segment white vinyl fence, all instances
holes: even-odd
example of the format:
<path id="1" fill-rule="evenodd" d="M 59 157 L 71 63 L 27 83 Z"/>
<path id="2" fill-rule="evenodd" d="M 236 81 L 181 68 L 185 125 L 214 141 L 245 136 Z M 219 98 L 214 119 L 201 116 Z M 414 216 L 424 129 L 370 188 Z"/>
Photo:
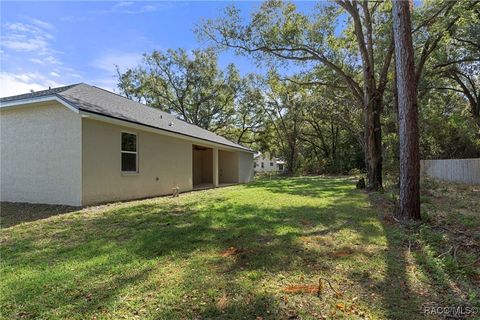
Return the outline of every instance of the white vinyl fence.
<path id="1" fill-rule="evenodd" d="M 458 182 L 469 184 L 480 184 L 480 158 L 476 159 L 457 159 L 435 160 L 421 160 L 421 174 L 434 178 L 447 181 Z"/>

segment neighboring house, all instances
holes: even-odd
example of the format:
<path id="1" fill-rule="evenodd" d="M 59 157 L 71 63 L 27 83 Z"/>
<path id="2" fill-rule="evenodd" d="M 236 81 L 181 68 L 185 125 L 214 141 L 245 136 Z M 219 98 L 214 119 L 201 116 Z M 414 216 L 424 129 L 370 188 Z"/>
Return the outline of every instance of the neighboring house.
<path id="1" fill-rule="evenodd" d="M 254 155 L 254 162 L 253 164 L 255 173 L 256 172 L 283 172 L 285 169 L 285 163 L 284 161 L 272 156 L 271 156 L 268 152 L 264 154 L 258 153 Z"/>
<path id="2" fill-rule="evenodd" d="M 0 161 L 1 184 L 0 189 L 1 201 L 60 204 L 76 206 L 172 194 L 177 186 L 180 192 L 225 184 L 250 182 L 253 177 L 253 151 L 197 126 L 186 123 L 169 114 L 133 101 L 111 92 L 84 83 L 0 99 L 1 156 Z"/>

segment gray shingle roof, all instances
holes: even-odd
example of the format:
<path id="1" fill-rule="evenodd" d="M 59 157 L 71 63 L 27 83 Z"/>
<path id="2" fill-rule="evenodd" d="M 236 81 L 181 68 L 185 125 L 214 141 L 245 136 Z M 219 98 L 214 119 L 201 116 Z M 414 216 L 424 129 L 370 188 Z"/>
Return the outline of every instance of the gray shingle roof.
<path id="1" fill-rule="evenodd" d="M 62 87 L 54 88 L 47 90 L 3 98 L 0 98 L 0 103 L 32 99 L 50 96 L 56 96 L 80 111 L 88 112 L 102 115 L 175 133 L 200 139 L 248 151 L 252 151 L 250 149 L 230 141 L 227 139 L 195 125 L 190 124 L 181 120 L 170 114 L 134 101 L 109 91 L 82 83 Z"/>

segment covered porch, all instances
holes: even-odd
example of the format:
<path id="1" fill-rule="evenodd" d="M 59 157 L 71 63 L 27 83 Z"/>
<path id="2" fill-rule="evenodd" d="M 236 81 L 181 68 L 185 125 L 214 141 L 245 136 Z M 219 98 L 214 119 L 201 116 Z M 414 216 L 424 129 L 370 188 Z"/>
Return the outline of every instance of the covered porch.
<path id="1" fill-rule="evenodd" d="M 193 163 L 192 173 L 193 189 L 198 190 L 207 189 L 222 186 L 226 186 L 239 183 L 239 156 L 237 152 L 224 150 L 198 145 L 192 145 L 192 165 Z"/>

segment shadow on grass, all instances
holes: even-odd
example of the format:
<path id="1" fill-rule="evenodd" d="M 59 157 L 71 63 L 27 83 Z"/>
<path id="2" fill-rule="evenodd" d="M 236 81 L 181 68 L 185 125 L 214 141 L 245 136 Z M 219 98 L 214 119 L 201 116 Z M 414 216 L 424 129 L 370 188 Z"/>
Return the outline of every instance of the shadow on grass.
<path id="1" fill-rule="evenodd" d="M 0 202 L 0 228 L 7 228 L 26 222 L 30 222 L 38 220 L 79 210 L 79 207 L 60 205 L 34 204 L 26 203 L 22 203 Z"/>
<path id="2" fill-rule="evenodd" d="M 171 199 L 161 203 L 138 203 L 95 214 L 81 213 L 50 221 L 42 225 L 26 225 L 21 228 L 11 228 L 8 235 L 2 238 L 2 275 L 9 275 L 2 282 L 1 308 L 7 316 L 16 317 L 23 311 L 30 317 L 63 317 L 73 315 L 80 318 L 114 312 L 110 317 L 171 318 L 273 318 L 286 318 L 293 316 L 278 298 L 279 287 L 263 288 L 258 284 L 267 277 L 278 283 L 278 275 L 328 274 L 336 278 L 336 267 L 344 267 L 350 270 L 345 279 L 340 278 L 335 285 L 340 287 L 342 282 L 365 283 L 362 299 L 375 305 L 379 301 L 370 294 L 380 295 L 385 318 L 421 318 L 420 298 L 410 286 L 407 270 L 405 236 L 397 227 L 378 223 L 377 212 L 366 206 L 364 196 L 343 180 L 333 179 L 297 178 L 285 180 L 260 181 L 241 187 L 248 192 L 263 189 L 279 195 L 285 194 L 312 197 L 335 196 L 335 200 L 316 205 L 310 204 L 284 205 L 279 207 L 259 205 L 254 202 L 242 204 L 221 192 L 214 190 L 195 196 L 180 197 L 179 201 Z M 385 276 L 380 280 L 365 280 L 363 274 L 378 272 L 368 263 L 371 258 L 385 263 Z M 347 233 L 347 245 L 357 247 L 347 256 L 332 254 Z M 311 296 L 313 308 L 322 309 L 324 301 Z M 238 249 L 234 255 L 226 254 L 229 248 Z M 385 251 L 374 251 L 383 246 L 384 239 L 387 244 Z M 301 315 L 302 310 L 297 309 L 293 315 Z M 302 243 L 304 238 L 314 243 Z"/>
<path id="3" fill-rule="evenodd" d="M 47 314 L 92 314 L 104 308 L 109 308 L 125 294 L 125 288 L 141 286 L 157 274 L 151 266 L 157 263 L 167 264 L 173 260 L 183 264 L 195 260 L 198 252 L 207 252 L 214 256 L 189 266 L 187 273 L 180 280 L 180 289 L 171 296 L 171 308 L 166 304 L 161 308 L 166 316 L 170 312 L 191 316 L 197 315 L 226 317 L 236 309 L 233 316 L 274 315 L 273 300 L 268 294 L 251 296 L 252 305 L 240 307 L 240 302 L 232 301 L 229 305 L 219 309 L 215 303 L 209 302 L 196 311 L 175 311 L 175 307 L 182 303 L 182 290 L 205 290 L 206 276 L 200 276 L 201 269 L 209 266 L 214 269 L 217 279 L 211 286 L 218 286 L 218 278 L 227 283 L 239 273 L 260 271 L 272 273 L 307 268 L 328 269 L 330 261 L 316 252 L 307 250 L 296 239 L 306 235 L 303 224 L 308 223 L 319 230 L 336 230 L 351 228 L 360 232 L 365 239 L 379 235 L 380 230 L 364 229 L 372 218 L 366 208 L 353 207 L 349 197 L 338 198 L 336 202 L 323 207 L 311 206 L 284 206 L 278 209 L 247 204 L 241 205 L 220 197 L 182 203 L 143 204 L 119 208 L 107 213 L 98 213 L 49 221 L 40 229 L 34 225 L 19 229 L 20 237 L 2 239 L 2 268 L 7 272 L 15 272 L 17 276 L 5 280 L 3 284 L 8 302 L 3 301 L 1 306 L 5 312 L 18 311 L 18 303 L 24 313 L 32 317 L 40 317 Z M 244 253 L 233 257 L 225 257 L 221 254 L 229 247 L 245 249 Z M 237 284 L 230 282 L 230 291 L 240 290 Z"/>
<path id="4" fill-rule="evenodd" d="M 474 236 L 464 232 L 454 235 L 447 228 L 437 226 L 442 221 L 435 221 L 435 217 L 430 217 L 431 220 L 401 225 L 392 220 L 393 204 L 383 194 L 372 194 L 369 198 L 372 205 L 384 210 L 380 217 L 387 240 L 388 249 L 385 254 L 386 269 L 386 276 L 382 285 L 385 289 L 383 296 L 383 301 L 389 319 L 423 319 L 427 317 L 424 311 L 426 307 L 451 307 L 466 306 L 479 308 L 480 285 L 480 269 L 474 270 L 476 264 L 480 266 L 478 247 L 473 240 Z M 468 239 L 464 250 L 469 251 L 465 254 L 469 259 L 461 264 L 454 248 L 462 247 L 462 238 Z M 449 315 L 443 314 L 442 318 Z"/>

